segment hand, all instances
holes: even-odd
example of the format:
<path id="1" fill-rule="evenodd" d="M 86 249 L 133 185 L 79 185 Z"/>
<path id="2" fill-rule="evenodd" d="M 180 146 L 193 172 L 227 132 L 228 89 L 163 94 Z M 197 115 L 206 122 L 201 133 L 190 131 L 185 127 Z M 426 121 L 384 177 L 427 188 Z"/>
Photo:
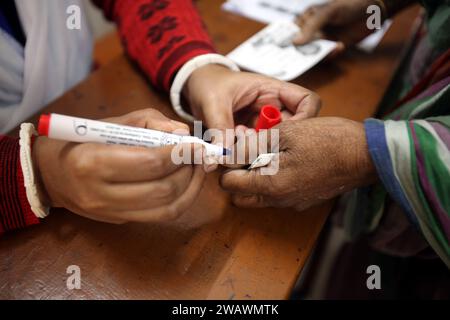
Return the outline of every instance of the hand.
<path id="1" fill-rule="evenodd" d="M 373 5 L 377 5 L 377 2 L 373 0 L 335 0 L 326 4 L 313 6 L 298 17 L 296 22 L 301 27 L 301 33 L 292 42 L 297 45 L 302 45 L 318 38 L 327 38 L 338 42 L 338 46 L 335 52 L 340 52 L 347 46 L 356 44 L 374 31 L 367 28 L 366 23 L 368 16 L 366 12 L 368 6 Z"/>
<path id="2" fill-rule="evenodd" d="M 187 98 L 194 116 L 205 121 L 207 127 L 221 130 L 234 129 L 237 124 L 244 128 L 254 126 L 261 107 L 268 104 L 281 108 L 285 108 L 282 112 L 284 120 L 289 119 L 304 119 L 318 115 L 321 104 L 319 97 L 311 91 L 299 86 L 264 76 L 245 72 L 235 72 L 218 65 L 208 65 L 194 71 L 186 84 L 184 94 Z M 234 138 L 229 141 L 220 141 L 225 145 L 230 145 L 234 143 Z"/>
<path id="3" fill-rule="evenodd" d="M 159 221 L 176 219 L 192 204 L 201 188 L 205 175 L 201 167 L 188 165 L 175 165 L 171 160 L 172 146 L 153 148 L 134 147 L 88 143 L 80 144 L 54 140 L 43 137 L 38 137 L 33 147 L 33 158 L 36 175 L 40 181 L 40 191 L 42 200 L 47 206 L 64 207 L 75 213 L 95 220 L 113 223 Z M 175 130 L 190 131 L 186 125 L 170 120 L 154 109 L 144 109 L 123 116 L 104 120 L 116 123 L 171 132 Z"/>
<path id="4" fill-rule="evenodd" d="M 363 124 L 342 118 L 314 118 L 301 121 L 293 121 L 289 120 L 274 128 L 279 130 L 279 171 L 274 175 L 260 175 L 260 168 L 252 170 L 232 170 L 224 174 L 221 178 L 222 187 L 233 194 L 232 200 L 236 205 L 246 207 L 293 207 L 299 210 L 303 210 L 348 191 L 354 188 L 370 184 L 376 180 L 375 170 L 368 152 Z"/>

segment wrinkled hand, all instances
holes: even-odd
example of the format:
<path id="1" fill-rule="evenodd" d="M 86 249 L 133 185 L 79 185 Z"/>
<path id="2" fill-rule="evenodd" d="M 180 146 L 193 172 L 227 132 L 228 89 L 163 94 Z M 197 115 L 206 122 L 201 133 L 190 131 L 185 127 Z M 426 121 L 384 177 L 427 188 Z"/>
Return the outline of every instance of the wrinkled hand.
<path id="1" fill-rule="evenodd" d="M 282 109 L 283 121 L 289 118 L 296 119 L 305 119 L 317 115 L 321 106 L 319 97 L 311 91 L 296 85 L 260 75 L 244 72 L 234 72 L 224 67 L 217 65 L 207 65 L 193 72 L 186 85 L 184 93 L 191 107 L 191 111 L 195 117 L 204 120 L 207 127 L 221 130 L 234 129 L 237 124 L 243 127 L 253 127 L 260 109 L 263 105 L 271 104 Z M 221 142 L 225 145 L 231 145 L 235 140 Z"/>
<path id="2" fill-rule="evenodd" d="M 114 223 L 122 223 L 130 221 L 144 222 L 151 221 L 163 221 L 176 219 L 192 204 L 201 188 L 205 175 L 201 167 L 188 165 L 175 165 L 171 160 L 172 146 L 153 148 L 134 147 L 88 143 L 80 144 L 54 140 L 43 137 L 38 137 L 33 147 L 33 158 L 36 174 L 40 183 L 41 198 L 46 205 L 54 207 L 64 207 L 75 213 L 95 220 Z M 170 132 L 177 130 L 190 132 L 186 125 L 169 119 L 154 109 L 145 109 L 115 118 L 105 119 L 107 121 L 121 124 Z"/>
<path id="3" fill-rule="evenodd" d="M 232 193 L 232 200 L 235 205 L 246 207 L 293 207 L 299 210 L 303 210 L 357 187 L 369 184 L 376 180 L 375 170 L 368 152 L 363 124 L 342 118 L 313 118 L 305 120 L 286 121 L 273 129 L 279 129 L 279 171 L 274 175 L 260 175 L 261 168 L 250 170 L 231 170 L 221 176 L 221 186 L 227 191 Z"/>
<path id="4" fill-rule="evenodd" d="M 367 28 L 366 23 L 368 16 L 366 12 L 368 6 L 378 4 L 374 0 L 335 0 L 326 4 L 314 6 L 310 8 L 297 18 L 296 22 L 300 27 L 302 31 L 293 41 L 295 45 L 302 45 L 319 38 L 326 38 L 331 40 L 338 41 L 338 46 L 336 52 L 342 51 L 346 46 L 350 46 L 356 44 L 374 31 Z"/>

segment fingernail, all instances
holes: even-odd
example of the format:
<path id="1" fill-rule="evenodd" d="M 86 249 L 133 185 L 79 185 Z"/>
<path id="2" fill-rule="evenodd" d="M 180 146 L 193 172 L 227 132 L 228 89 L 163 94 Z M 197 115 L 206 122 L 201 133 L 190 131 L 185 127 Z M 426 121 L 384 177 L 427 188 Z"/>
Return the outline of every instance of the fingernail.
<path id="1" fill-rule="evenodd" d="M 211 172 L 217 169 L 218 163 L 217 159 L 211 156 L 205 156 L 203 160 L 203 163 L 204 171 L 207 173 Z"/>
<path id="2" fill-rule="evenodd" d="M 215 157 L 215 156 L 205 154 L 204 157 L 204 163 L 209 164 L 217 164 L 218 162 L 216 158 Z"/>

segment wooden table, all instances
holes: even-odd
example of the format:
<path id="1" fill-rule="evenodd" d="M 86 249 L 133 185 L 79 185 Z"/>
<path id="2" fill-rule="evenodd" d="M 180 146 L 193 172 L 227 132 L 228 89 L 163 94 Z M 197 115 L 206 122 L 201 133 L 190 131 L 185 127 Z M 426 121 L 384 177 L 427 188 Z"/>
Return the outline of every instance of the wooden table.
<path id="1" fill-rule="evenodd" d="M 3 236 L 0 240 L 0 299 L 156 299 L 287 299 L 314 245 L 333 204 L 329 202 L 301 213 L 288 209 L 242 210 L 230 205 L 228 196 L 219 189 L 216 173 L 210 175 L 199 198 L 182 222 L 170 225 L 143 224 L 109 225 L 88 220 L 63 210 L 52 210 L 52 214 L 39 225 Z M 397 63 L 417 10 L 412 9 L 398 17 L 375 53 L 371 55 L 351 51 L 335 60 L 323 63 L 303 76 L 296 82 L 319 93 L 324 101 L 322 115 L 332 115 L 361 120 L 373 114 Z M 100 118 L 122 114 L 144 107 L 156 107 L 172 118 L 176 118 L 166 99 L 155 93 L 140 73 L 136 71 L 123 55 L 94 73 L 85 81 L 48 106 L 43 111 L 94 118 Z M 221 0 L 202 0 L 197 2 L 219 52 L 226 53 L 260 29 L 260 24 L 220 10 Z M 66 270 L 69 265 L 78 265 L 81 269 L 82 289 L 69 291 L 66 287 Z M 214 219 L 213 223 L 197 228 L 192 228 L 206 219 Z"/>

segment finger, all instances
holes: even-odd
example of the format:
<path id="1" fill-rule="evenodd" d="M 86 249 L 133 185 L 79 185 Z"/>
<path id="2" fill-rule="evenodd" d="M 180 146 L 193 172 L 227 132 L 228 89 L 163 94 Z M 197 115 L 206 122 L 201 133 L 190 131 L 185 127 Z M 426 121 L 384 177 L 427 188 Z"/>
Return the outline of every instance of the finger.
<path id="1" fill-rule="evenodd" d="M 335 50 L 331 53 L 334 54 L 338 54 L 343 52 L 344 50 L 345 52 L 345 44 L 343 42 L 339 41 L 336 43 L 336 47 Z"/>
<path id="2" fill-rule="evenodd" d="M 104 121 L 126 125 L 169 132 L 186 133 L 186 131 L 189 135 L 189 127 L 185 124 L 181 122 L 176 121 L 166 117 L 162 113 L 154 109 L 148 108 L 132 112 L 123 116 L 105 119 Z"/>
<path id="3" fill-rule="evenodd" d="M 291 118 L 294 114 L 288 110 L 285 109 L 281 111 L 282 119 L 282 121 L 285 121 Z"/>
<path id="4" fill-rule="evenodd" d="M 172 160 L 178 163 L 191 164 L 202 165 L 205 172 L 208 173 L 216 170 L 220 161 L 223 156 L 221 152 L 220 156 L 214 153 L 208 152 L 204 144 L 196 143 L 183 143 L 174 147 L 172 154 Z"/>
<path id="5" fill-rule="evenodd" d="M 244 166 L 252 162 L 258 155 L 258 139 L 256 131 L 253 129 L 249 129 L 245 130 L 236 130 L 236 142 L 233 146 L 229 148 L 231 150 L 231 154 L 226 157 L 224 163 L 227 167 L 234 168 L 239 168 Z"/>
<path id="6" fill-rule="evenodd" d="M 241 164 L 238 160 L 237 162 L 238 156 L 239 148 L 242 148 L 241 143 L 242 145 L 241 139 L 245 140 L 245 136 L 246 132 L 251 132 L 247 130 L 253 130 L 244 125 L 237 125 L 235 129 L 235 142 L 233 146 L 227 148 L 231 150 L 231 154 L 227 156 L 223 159 L 222 160 L 221 164 L 226 167 L 231 168 L 241 168 L 247 165 L 247 161 L 243 160 Z M 245 151 L 244 153 L 244 160 L 245 158 Z"/>
<path id="7" fill-rule="evenodd" d="M 324 61 L 332 60 L 333 59 L 337 56 L 341 54 L 341 53 L 345 51 L 345 45 L 342 41 L 338 41 L 337 40 L 335 49 L 324 58 Z"/>
<path id="8" fill-rule="evenodd" d="M 295 45 L 302 45 L 307 43 L 315 39 L 317 34 L 327 23 L 329 19 L 330 11 L 331 13 L 329 6 L 315 6 L 310 8 L 302 15 L 297 19 L 297 22 L 301 28 L 301 32 L 294 38 L 293 43 Z"/>
<path id="9" fill-rule="evenodd" d="M 247 195 L 235 194 L 237 195 L 232 195 L 231 200 L 234 205 L 238 207 L 247 208 L 257 208 L 268 207 L 271 205 L 265 200 L 264 196 L 260 195 Z"/>
<path id="10" fill-rule="evenodd" d="M 281 102 L 285 105 L 286 108 L 294 114 L 290 119 L 304 119 L 310 117 L 316 116 L 320 110 L 321 106 L 321 101 L 319 96 L 313 92 L 297 85 L 290 83 L 283 83 L 280 88 L 280 92 L 279 94 Z"/>
<path id="11" fill-rule="evenodd" d="M 222 188 L 226 191 L 236 194 L 252 195 L 259 194 L 263 194 L 264 190 L 267 186 L 265 176 L 258 174 L 258 170 L 239 170 L 231 170 L 222 175 L 220 179 L 220 184 Z"/>
<path id="12" fill-rule="evenodd" d="M 73 212 L 80 216 L 82 216 L 91 220 L 107 223 L 114 224 L 123 224 L 127 222 L 128 221 L 115 217 L 117 213 L 104 212 L 97 214 L 92 215 L 82 210 L 72 209 L 71 209 Z"/>
<path id="13" fill-rule="evenodd" d="M 226 167 L 231 168 L 241 168 L 251 163 L 249 159 L 249 155 L 250 153 L 247 149 L 249 144 L 246 144 L 246 140 L 245 136 L 246 132 L 248 132 L 253 129 L 249 129 L 246 131 L 240 131 L 237 135 L 237 142 L 232 146 L 228 149 L 232 152 L 224 158 L 221 164 Z M 257 150 L 257 148 L 254 149 Z"/>
<path id="14" fill-rule="evenodd" d="M 237 136 L 238 132 L 242 132 L 245 133 L 247 129 L 248 130 L 249 128 L 247 126 L 240 124 L 238 125 L 237 125 L 235 129 L 236 134 Z"/>
<path id="15" fill-rule="evenodd" d="M 113 145 L 92 144 L 83 144 L 84 149 L 82 158 L 77 161 L 81 162 L 80 166 L 85 166 L 91 168 L 93 174 L 97 174 L 104 180 L 110 182 L 134 182 L 155 180 L 171 174 L 183 165 L 172 160 L 174 146 L 169 146 L 150 148 Z"/>
<path id="16" fill-rule="evenodd" d="M 209 129 L 205 132 L 206 138 L 204 139 L 211 139 L 212 143 L 223 146 L 227 147 L 232 145 L 234 141 L 234 123 L 232 106 L 231 101 L 228 104 L 227 101 L 216 101 L 221 99 L 219 98 L 210 99 L 207 103 L 202 109 L 204 119 L 206 125 Z"/>
<path id="17" fill-rule="evenodd" d="M 279 128 L 275 127 L 274 128 L 257 132 L 253 129 L 247 129 L 244 134 L 237 135 L 237 141 L 235 145 L 230 148 L 231 152 L 230 156 L 226 157 L 225 166 L 232 168 L 240 168 L 246 165 L 251 164 L 255 161 L 260 154 L 273 153 L 277 153 L 279 150 Z"/>
<path id="18" fill-rule="evenodd" d="M 91 144 L 95 150 L 84 152 L 87 153 L 96 154 L 90 161 L 95 163 L 92 167 L 96 168 L 96 174 L 100 174 L 101 178 L 105 181 L 110 182 L 139 182 L 160 179 L 171 174 L 185 165 L 198 164 L 205 164 L 205 172 L 209 172 L 215 168 L 206 168 L 208 158 L 204 145 L 192 143 L 150 148 Z"/>
<path id="19" fill-rule="evenodd" d="M 195 166 L 191 181 L 184 193 L 173 202 L 167 205 L 147 210 L 130 211 L 123 214 L 123 216 L 127 221 L 144 222 L 158 222 L 176 220 L 190 207 L 197 197 L 203 185 L 205 174 L 202 168 L 198 166 Z"/>
<path id="20" fill-rule="evenodd" d="M 193 170 L 193 166 L 185 166 L 162 179 L 147 182 L 125 183 L 118 183 L 109 185 L 102 191 L 98 191 L 102 193 L 102 198 L 112 207 L 118 211 L 130 211 L 151 209 L 157 207 L 169 204 L 174 201 L 183 194 L 189 185 Z"/>

